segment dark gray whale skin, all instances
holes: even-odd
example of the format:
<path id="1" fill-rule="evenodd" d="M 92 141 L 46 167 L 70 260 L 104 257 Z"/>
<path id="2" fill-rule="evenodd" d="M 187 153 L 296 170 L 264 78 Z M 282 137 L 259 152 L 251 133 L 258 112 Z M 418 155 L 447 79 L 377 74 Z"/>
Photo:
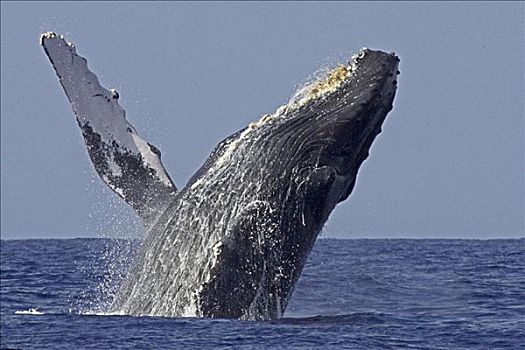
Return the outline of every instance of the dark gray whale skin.
<path id="1" fill-rule="evenodd" d="M 179 191 L 163 166 L 159 149 L 139 136 L 137 130 L 127 121 L 125 110 L 118 104 L 119 94 L 113 89 L 105 89 L 89 69 L 85 58 L 77 54 L 75 46 L 56 33 L 46 32 L 40 36 L 40 42 L 53 67 L 71 105 L 95 169 L 104 183 L 133 208 L 149 231 L 136 259 L 111 307 L 111 312 L 134 315 L 215 317 L 249 319 L 274 319 L 282 316 L 314 242 L 334 207 L 349 196 L 355 185 L 357 173 L 392 106 L 396 89 L 399 59 L 393 54 L 365 49 L 353 57 L 348 67 L 341 66 L 329 72 L 326 77 L 300 89 L 288 104 L 222 141 L 184 188 Z"/>
<path id="2" fill-rule="evenodd" d="M 364 49 L 356 60 L 354 72 L 336 91 L 253 126 L 243 129 L 222 141 L 185 187 L 176 194 L 143 243 L 139 255 L 112 306 L 113 312 L 135 315 L 176 316 L 252 319 L 274 319 L 282 316 L 316 238 L 336 204 L 346 199 L 354 188 L 359 167 L 368 156 L 373 141 L 380 132 L 387 113 L 391 110 L 396 89 L 399 58 L 393 54 Z"/>

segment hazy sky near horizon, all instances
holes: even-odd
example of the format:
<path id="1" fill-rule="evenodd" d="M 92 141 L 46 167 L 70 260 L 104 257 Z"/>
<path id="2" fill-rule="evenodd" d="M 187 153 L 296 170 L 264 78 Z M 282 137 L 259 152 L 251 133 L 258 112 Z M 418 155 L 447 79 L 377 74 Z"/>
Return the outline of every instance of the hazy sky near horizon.
<path id="1" fill-rule="evenodd" d="M 287 101 L 298 85 L 318 69 L 344 61 L 362 46 L 396 52 L 401 59 L 399 85 L 394 107 L 359 174 L 353 194 L 333 212 L 321 236 L 357 238 L 439 237 L 454 238 L 524 238 L 525 187 L 524 172 L 525 146 L 524 3 L 415 3 L 411 2 L 319 3 L 230 3 L 117 2 L 1 2 L 1 235 L 3 239 L 101 236 L 123 236 L 140 231 L 130 210 L 96 177 L 67 99 L 38 41 L 39 34 L 49 30 L 66 35 L 106 87 L 116 88 L 128 117 L 142 136 L 161 149 L 164 165 L 180 189 L 220 140 Z"/>

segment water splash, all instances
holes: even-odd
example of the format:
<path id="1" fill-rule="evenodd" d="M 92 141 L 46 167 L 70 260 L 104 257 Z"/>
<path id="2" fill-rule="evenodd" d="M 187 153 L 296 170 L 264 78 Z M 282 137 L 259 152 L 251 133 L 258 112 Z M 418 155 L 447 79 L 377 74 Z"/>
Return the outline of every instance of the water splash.
<path id="1" fill-rule="evenodd" d="M 104 186 L 100 186 L 100 180 L 92 170 L 92 180 L 87 189 L 97 200 L 93 203 L 91 211 L 88 215 L 94 219 L 94 226 L 87 228 L 91 235 L 104 240 L 86 241 L 87 260 L 77 262 L 78 271 L 87 281 L 87 288 L 80 293 L 69 297 L 71 307 L 70 312 L 82 314 L 103 314 L 108 313 L 109 307 L 113 301 L 123 279 L 135 256 L 137 246 L 145 234 L 145 230 L 129 207 L 107 190 Z"/>
<path id="2" fill-rule="evenodd" d="M 19 310 L 15 311 L 15 314 L 18 315 L 43 315 L 45 314 L 37 309 L 39 308 L 31 308 L 27 310 Z"/>

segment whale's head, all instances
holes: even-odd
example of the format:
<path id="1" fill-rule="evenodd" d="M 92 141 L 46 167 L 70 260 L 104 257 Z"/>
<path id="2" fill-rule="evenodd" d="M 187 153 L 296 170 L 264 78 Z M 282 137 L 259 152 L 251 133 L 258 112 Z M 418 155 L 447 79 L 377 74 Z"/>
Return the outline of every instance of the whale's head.
<path id="1" fill-rule="evenodd" d="M 342 65 L 329 71 L 321 78 L 299 89 L 287 105 L 280 107 L 274 114 L 269 114 L 221 142 L 201 169 L 188 184 L 185 190 L 202 191 L 196 196 L 217 204 L 215 210 L 227 212 L 222 229 L 226 231 L 225 238 L 217 244 L 217 261 L 231 259 L 222 266 L 235 266 L 235 273 L 223 271 L 229 282 L 219 278 L 201 293 L 201 302 L 208 303 L 207 310 L 214 310 L 207 316 L 218 316 L 235 313 L 230 310 L 215 309 L 215 305 L 226 304 L 207 299 L 206 295 L 217 295 L 206 291 L 227 289 L 232 280 L 252 281 L 253 293 L 244 293 L 252 308 L 263 307 L 274 312 L 257 310 L 248 312 L 246 308 L 237 310 L 238 315 L 266 315 L 271 318 L 278 317 L 283 309 L 316 238 L 334 207 L 349 196 L 354 186 L 359 167 L 367 157 L 371 144 L 379 132 L 387 113 L 391 110 L 396 89 L 399 58 L 393 54 L 363 49 L 353 57 L 347 66 Z M 276 300 L 265 300 L 262 307 L 253 301 L 261 284 L 261 275 L 266 276 L 265 288 L 269 290 L 261 295 L 276 295 Z M 247 265 L 242 267 L 245 261 L 264 261 L 264 266 Z M 245 277 L 232 278 L 235 274 Z M 233 305 L 243 304 L 237 301 Z"/>
<path id="2" fill-rule="evenodd" d="M 379 132 L 387 113 L 391 110 L 397 84 L 399 58 L 394 54 L 364 48 L 352 58 L 347 66 L 341 65 L 327 72 L 319 79 L 299 89 L 287 105 L 281 106 L 274 114 L 268 114 L 220 143 L 201 170 L 189 182 L 188 186 L 195 187 L 203 180 L 202 174 L 215 175 L 215 181 L 224 182 L 224 176 L 237 187 L 236 192 L 242 192 L 253 200 L 272 202 L 271 196 L 295 216 L 294 208 L 300 207 L 302 216 L 314 226 L 322 225 L 335 205 L 348 197 L 353 188 L 359 166 L 367 157 L 372 142 Z M 292 199 L 296 202 L 284 204 L 286 199 Z"/>
<path id="3" fill-rule="evenodd" d="M 288 174 L 287 170 L 293 170 L 288 182 L 299 182 L 298 191 L 303 193 L 305 221 L 309 220 L 312 227 L 322 226 L 337 203 L 346 199 L 352 191 L 360 165 L 367 158 L 372 142 L 381 131 L 382 124 L 387 114 L 391 110 L 397 85 L 398 66 L 399 58 L 393 54 L 363 49 L 360 53 L 354 56 L 348 66 L 340 66 L 327 73 L 325 78 L 306 86 L 292 100 L 289 118 L 267 135 L 266 142 L 274 142 L 273 147 L 282 145 L 281 153 L 282 167 L 275 167 L 275 174 Z"/>

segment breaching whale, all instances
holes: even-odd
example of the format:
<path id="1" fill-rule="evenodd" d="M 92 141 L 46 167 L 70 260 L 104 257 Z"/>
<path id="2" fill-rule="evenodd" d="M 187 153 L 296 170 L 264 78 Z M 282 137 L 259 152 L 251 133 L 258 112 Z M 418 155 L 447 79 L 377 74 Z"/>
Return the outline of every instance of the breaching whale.
<path id="1" fill-rule="evenodd" d="M 139 252 L 111 307 L 112 312 L 133 315 L 214 317 L 248 319 L 274 319 L 282 316 L 317 236 L 335 206 L 349 196 L 355 186 L 357 173 L 392 106 L 397 84 L 399 58 L 394 54 L 364 48 L 351 58 L 348 65 L 341 65 L 329 71 L 322 77 L 298 90 L 288 103 L 220 142 L 202 166 L 182 189 L 177 188 L 162 165 L 160 150 L 142 138 L 127 120 L 116 91 L 102 87 L 74 46 L 59 35 L 49 32 L 42 35 L 40 41 L 55 70 L 69 100 L 83 135 L 89 155 L 100 178 L 134 209 L 148 230 Z"/>

